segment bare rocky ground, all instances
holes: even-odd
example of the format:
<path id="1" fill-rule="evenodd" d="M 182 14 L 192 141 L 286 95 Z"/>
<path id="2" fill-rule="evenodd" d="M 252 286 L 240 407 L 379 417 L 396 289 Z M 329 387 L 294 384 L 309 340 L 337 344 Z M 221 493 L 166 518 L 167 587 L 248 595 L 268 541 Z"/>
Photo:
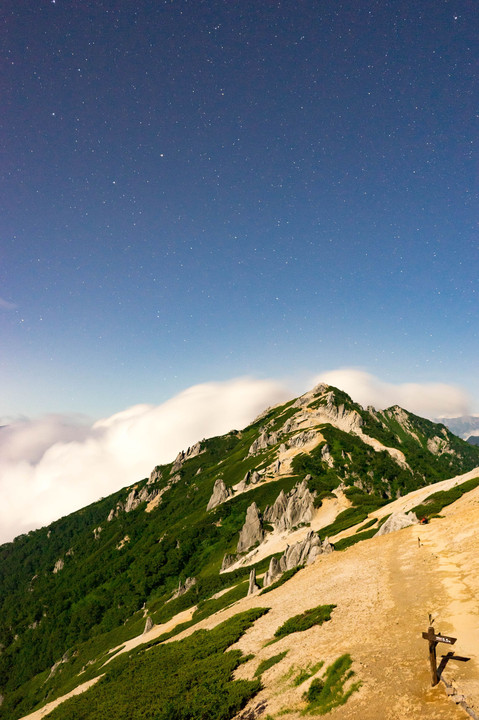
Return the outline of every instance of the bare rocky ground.
<path id="1" fill-rule="evenodd" d="M 333 720 L 452 720 L 471 717 L 466 710 L 447 695 L 444 683 L 431 687 L 427 645 L 421 634 L 428 627 L 428 613 L 433 615 L 436 631 L 459 638 L 455 646 L 438 645 L 438 661 L 444 665 L 443 677 L 456 694 L 479 718 L 479 491 L 479 487 L 442 511 L 443 516 L 424 526 L 412 526 L 391 534 L 361 542 L 345 551 L 319 557 L 315 563 L 303 569 L 283 586 L 263 596 L 253 595 L 210 617 L 175 638 L 183 637 L 199 627 L 210 628 L 229 617 L 250 607 L 265 606 L 272 608 L 241 638 L 238 645 L 245 654 L 254 654 L 254 658 L 239 667 L 236 678 L 251 678 L 262 660 L 287 650 L 287 655 L 262 675 L 263 689 L 237 718 L 270 717 L 299 720 L 305 705 L 302 696 L 310 681 L 294 688 L 292 678 L 299 670 L 322 660 L 327 666 L 342 654 L 349 653 L 353 659 L 354 681 L 359 680 L 361 685 L 344 706 L 332 710 L 327 717 Z M 295 633 L 267 647 L 278 626 L 290 617 L 316 605 L 336 603 L 331 621 L 302 633 Z M 423 499 L 414 497 L 408 507 L 405 497 L 398 500 L 398 509 L 411 507 Z M 46 715 L 46 708 L 27 717 L 36 720 Z M 447 481 L 429 490 L 445 489 L 456 481 Z M 477 471 L 463 476 L 462 481 L 477 475 Z M 147 633 L 138 642 L 150 640 L 153 636 Z M 443 657 L 453 650 L 454 657 Z"/>
<path id="2" fill-rule="evenodd" d="M 257 653 L 254 660 L 239 668 L 238 677 L 250 677 L 261 660 L 288 649 L 287 656 L 263 675 L 264 689 L 251 705 L 266 701 L 265 713 L 276 717 L 278 712 L 291 708 L 291 712 L 280 716 L 298 719 L 304 706 L 301 696 L 309 681 L 298 687 L 291 687 L 291 680 L 284 676 L 292 665 L 299 669 L 324 659 L 326 665 L 344 653 L 350 653 L 354 661 L 353 667 L 362 686 L 345 705 L 332 711 L 328 716 L 331 720 L 436 719 L 469 718 L 465 710 L 448 697 L 444 684 L 431 689 L 427 645 L 421 634 L 428 627 L 428 613 L 434 616 L 436 631 L 459 638 L 453 649 L 455 655 L 469 660 L 446 659 L 450 646 L 438 645 L 438 662 L 446 662 L 442 677 L 465 699 L 468 706 L 479 715 L 479 542 L 476 528 L 479 518 L 479 488 L 443 511 L 444 518 L 434 520 L 427 526 L 413 526 L 392 534 L 366 541 L 344 552 L 320 558 L 311 566 L 302 571 L 286 585 L 261 599 L 268 600 L 274 594 L 273 609 L 238 643 L 243 651 Z M 332 620 L 321 627 L 287 637 L 274 645 L 258 650 L 284 619 L 305 609 L 324 603 L 337 603 Z"/>

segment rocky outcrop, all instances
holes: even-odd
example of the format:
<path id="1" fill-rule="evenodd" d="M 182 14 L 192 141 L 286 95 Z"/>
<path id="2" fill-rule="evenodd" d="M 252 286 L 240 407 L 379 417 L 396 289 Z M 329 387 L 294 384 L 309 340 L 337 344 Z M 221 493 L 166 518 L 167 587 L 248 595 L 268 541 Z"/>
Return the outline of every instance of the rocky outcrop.
<path id="1" fill-rule="evenodd" d="M 261 452 L 271 446 L 279 442 L 279 434 L 275 432 L 268 434 L 266 430 L 263 430 L 259 436 L 252 444 L 249 449 L 248 456 L 255 455 Z"/>
<path id="2" fill-rule="evenodd" d="M 453 453 L 453 450 L 448 442 L 447 438 L 436 436 L 432 437 L 427 440 L 427 447 L 430 452 L 436 455 L 441 455 L 444 453 Z"/>
<path id="3" fill-rule="evenodd" d="M 119 550 L 121 550 L 126 544 L 130 542 L 130 537 L 127 535 L 125 535 L 123 539 L 116 545 L 116 549 Z"/>
<path id="4" fill-rule="evenodd" d="M 94 539 L 97 540 L 100 538 L 101 533 L 103 529 L 100 525 L 99 527 L 95 528 L 94 528 L 93 532 L 94 536 Z"/>
<path id="5" fill-rule="evenodd" d="M 247 594 L 248 596 L 253 594 L 259 590 L 260 588 L 257 586 L 256 581 L 256 571 L 254 568 L 250 571 L 249 582 L 249 586 Z"/>
<path id="6" fill-rule="evenodd" d="M 281 470 L 282 464 L 281 460 L 277 459 L 275 463 L 273 465 L 271 469 L 274 475 L 276 475 L 280 474 Z"/>
<path id="7" fill-rule="evenodd" d="M 281 569 L 280 563 L 278 559 L 272 556 L 269 567 L 263 578 L 263 587 L 265 588 L 272 584 L 281 576 L 283 572 Z"/>
<path id="8" fill-rule="evenodd" d="M 161 491 L 157 489 L 151 489 L 148 487 L 152 484 L 149 480 L 139 493 L 136 487 L 131 490 L 126 499 L 125 503 L 121 502 L 121 501 L 117 503 L 116 507 L 111 509 L 107 519 L 109 523 L 122 512 L 130 512 L 138 507 L 143 502 L 149 502 L 155 498 L 160 493 L 164 492 L 166 488 Z M 151 478 L 155 471 L 153 471 Z M 161 474 L 157 477 L 161 477 Z"/>
<path id="9" fill-rule="evenodd" d="M 140 502 L 136 489 L 133 489 L 127 497 L 124 509 L 127 513 L 132 511 L 138 506 Z"/>
<path id="10" fill-rule="evenodd" d="M 306 430 L 298 433 L 292 436 L 288 441 L 288 447 L 301 448 L 313 441 L 318 437 L 319 433 L 315 430 Z"/>
<path id="11" fill-rule="evenodd" d="M 225 485 L 223 478 L 217 478 L 214 485 L 213 492 L 208 503 L 207 507 L 207 511 L 211 510 L 224 502 L 229 499 L 233 495 L 233 491 Z"/>
<path id="12" fill-rule="evenodd" d="M 298 484 L 286 495 L 281 491 L 272 507 L 265 510 L 265 520 L 274 523 L 276 529 L 280 531 L 289 530 L 301 524 L 306 524 L 311 522 L 314 511 L 314 494 L 310 492 L 306 480 Z"/>
<path id="13" fill-rule="evenodd" d="M 157 490 L 149 490 L 146 484 L 138 494 L 137 489 L 133 489 L 128 496 L 126 502 L 124 509 L 125 512 L 129 512 L 135 509 L 143 502 L 149 502 L 157 496 L 158 492 Z"/>
<path id="14" fill-rule="evenodd" d="M 325 538 L 322 543 L 321 548 L 321 554 L 328 554 L 334 551 L 334 547 L 330 542 L 328 537 L 325 537 Z"/>
<path id="15" fill-rule="evenodd" d="M 358 432 L 364 423 L 363 419 L 356 410 L 349 410 L 345 408 L 344 404 L 337 405 L 334 391 L 330 391 L 325 394 L 324 397 L 326 401 L 324 405 L 321 406 L 321 410 L 331 419 L 336 422 L 347 421 L 347 425 L 350 430 Z"/>
<path id="16" fill-rule="evenodd" d="M 244 477 L 234 488 L 235 493 L 239 494 L 246 491 L 250 486 L 258 484 L 262 479 L 262 474 L 256 470 L 252 470 L 247 472 Z"/>
<path id="17" fill-rule="evenodd" d="M 273 523 L 277 523 L 283 516 L 285 514 L 288 503 L 288 498 L 282 489 L 273 505 L 270 507 L 268 506 L 265 511 L 264 516 L 265 521 Z"/>
<path id="18" fill-rule="evenodd" d="M 322 461 L 327 463 L 329 467 L 333 467 L 334 463 L 334 460 L 330 452 L 330 447 L 326 444 L 322 446 L 321 451 L 321 457 Z"/>
<path id="19" fill-rule="evenodd" d="M 321 396 L 328 390 L 329 386 L 323 383 L 316 385 L 311 391 L 309 391 L 295 400 L 292 406 L 294 408 L 299 408 L 304 407 L 308 405 L 318 397 Z"/>
<path id="20" fill-rule="evenodd" d="M 157 482 L 162 479 L 162 474 L 160 466 L 156 466 L 151 472 L 148 480 L 147 485 L 149 485 L 153 484 Z"/>
<path id="21" fill-rule="evenodd" d="M 49 677 L 48 675 L 47 681 L 52 677 L 54 676 L 57 670 L 61 665 L 66 663 L 69 662 L 68 652 L 69 651 L 65 652 L 61 660 L 55 662 L 53 666 L 51 667 Z"/>
<path id="22" fill-rule="evenodd" d="M 418 519 L 414 512 L 405 513 L 401 511 L 397 513 L 393 513 L 383 525 L 376 534 L 375 537 L 390 533 L 418 523 Z"/>
<path id="23" fill-rule="evenodd" d="M 246 552 L 257 543 L 261 543 L 264 537 L 264 534 L 261 517 L 257 506 L 254 501 L 248 508 L 247 510 L 245 522 L 240 532 L 237 548 L 237 553 Z"/>
<path id="24" fill-rule="evenodd" d="M 225 571 L 235 563 L 237 559 L 237 556 L 233 554 L 225 554 L 224 558 L 223 559 L 220 571 L 221 572 Z"/>
<path id="25" fill-rule="evenodd" d="M 152 619 L 149 615 L 146 620 L 144 629 L 143 634 L 146 634 L 153 628 L 154 624 Z"/>
<path id="26" fill-rule="evenodd" d="M 171 600 L 175 599 L 187 593 L 196 583 L 196 578 L 191 578 L 187 577 L 183 584 L 180 579 L 179 582 L 178 587 L 171 597 Z"/>
<path id="27" fill-rule="evenodd" d="M 273 557 L 271 559 L 269 567 L 263 579 L 263 586 L 267 587 L 277 580 L 283 573 L 295 567 L 311 564 L 320 555 L 329 553 L 333 551 L 333 547 L 326 538 L 322 544 L 318 535 L 310 530 L 306 537 L 301 541 L 293 545 L 288 546 L 279 560 Z"/>
<path id="28" fill-rule="evenodd" d="M 174 473 L 178 471 L 186 461 L 198 455 L 202 452 L 201 447 L 201 442 L 197 442 L 196 444 L 189 448 L 185 451 L 180 451 L 175 460 L 171 469 L 171 472 Z"/>
<path id="29" fill-rule="evenodd" d="M 280 559 L 280 566 L 283 572 L 299 565 L 304 565 L 309 564 L 315 560 L 317 556 L 321 554 L 322 550 L 321 545 L 321 541 L 317 533 L 310 530 L 304 540 L 286 548 L 283 555 Z"/>
<path id="30" fill-rule="evenodd" d="M 64 560 L 61 558 L 59 558 L 56 562 L 55 564 L 52 572 L 55 574 L 56 574 L 61 571 L 64 567 Z"/>

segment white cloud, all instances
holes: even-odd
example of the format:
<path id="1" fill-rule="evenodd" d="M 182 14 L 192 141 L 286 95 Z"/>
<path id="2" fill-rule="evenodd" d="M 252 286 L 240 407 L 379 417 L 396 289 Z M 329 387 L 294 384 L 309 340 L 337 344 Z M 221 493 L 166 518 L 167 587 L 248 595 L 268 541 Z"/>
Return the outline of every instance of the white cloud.
<path id="1" fill-rule="evenodd" d="M 396 404 L 418 415 L 431 418 L 440 417 L 449 417 L 463 415 L 469 413 L 469 404 L 468 397 L 464 390 L 456 386 L 442 383 L 411 383 L 395 384 L 383 382 L 376 377 L 362 370 L 353 368 L 344 368 L 325 372 L 315 378 L 315 383 L 324 382 L 345 390 L 353 400 L 364 406 L 371 405 L 378 409 L 383 409 Z"/>
<path id="2" fill-rule="evenodd" d="M 171 461 L 177 453 L 203 438 L 225 433 L 232 429 L 241 429 L 268 406 L 286 399 L 290 396 L 285 388 L 275 381 L 241 378 L 219 383 L 207 383 L 191 387 L 159 406 L 138 405 L 88 426 L 78 418 L 52 415 L 35 420 L 17 422 L 0 429 L 0 542 L 7 542 L 20 533 L 39 527 L 147 476 L 155 465 Z"/>

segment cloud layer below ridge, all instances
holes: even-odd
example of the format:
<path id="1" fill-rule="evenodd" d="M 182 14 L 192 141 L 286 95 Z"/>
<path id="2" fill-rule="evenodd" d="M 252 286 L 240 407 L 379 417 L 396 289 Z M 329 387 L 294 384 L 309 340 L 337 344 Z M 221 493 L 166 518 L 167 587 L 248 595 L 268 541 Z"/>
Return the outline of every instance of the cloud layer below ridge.
<path id="1" fill-rule="evenodd" d="M 245 426 L 267 407 L 289 397 L 286 389 L 275 381 L 241 378 L 219 383 L 207 383 L 191 387 L 159 406 L 136 405 L 88 427 L 77 418 L 52 415 L 33 420 L 14 423 L 0 429 L 0 543 L 9 541 L 19 534 L 47 524 L 58 518 L 149 475 L 155 465 L 170 462 L 178 452 L 192 445 L 201 438 L 214 436 Z"/>
<path id="2" fill-rule="evenodd" d="M 250 378 L 238 378 L 223 382 L 201 384 L 189 388 L 160 405 L 136 405 L 92 425 L 75 416 L 49 415 L 38 419 L 15 422 L 0 428 L 0 543 L 9 541 L 19 534 L 47 524 L 58 518 L 149 475 L 155 465 L 170 462 L 180 450 L 185 449 L 201 439 L 244 427 L 267 407 L 290 398 L 295 394 L 276 381 Z M 344 390 L 363 406 L 372 405 L 381 409 L 396 403 L 417 414 L 430 417 L 463 415 L 468 412 L 467 396 L 460 388 L 443 384 L 388 384 L 361 370 L 346 368 L 322 373 L 309 384 L 326 382 Z"/>

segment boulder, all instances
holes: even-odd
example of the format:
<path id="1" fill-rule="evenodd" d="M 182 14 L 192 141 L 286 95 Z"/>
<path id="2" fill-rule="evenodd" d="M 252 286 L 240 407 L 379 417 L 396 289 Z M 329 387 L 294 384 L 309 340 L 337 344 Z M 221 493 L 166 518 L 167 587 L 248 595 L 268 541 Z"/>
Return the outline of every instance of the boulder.
<path id="1" fill-rule="evenodd" d="M 295 567 L 311 564 L 319 555 L 332 552 L 334 548 L 327 539 L 322 544 L 318 534 L 310 530 L 305 538 L 301 541 L 291 546 L 288 546 L 279 560 L 275 558 L 271 558 L 269 569 L 266 573 L 263 580 L 263 586 L 267 587 L 277 580 L 283 573 Z"/>
<path id="2" fill-rule="evenodd" d="M 147 634 L 153 627 L 154 624 L 152 619 L 149 615 L 146 620 L 145 626 L 144 629 L 143 634 Z"/>
<path id="3" fill-rule="evenodd" d="M 277 517 L 276 526 L 278 531 L 289 530 L 303 523 L 310 523 L 313 517 L 314 509 L 314 496 L 309 489 L 306 480 L 304 480 L 295 486 L 286 496 L 287 501 L 286 506 L 281 516 Z"/>
<path id="4" fill-rule="evenodd" d="M 191 578 L 187 577 L 183 583 L 179 579 L 178 587 L 176 591 L 172 594 L 171 600 L 175 599 L 187 593 L 196 583 L 196 578 Z"/>
<path id="5" fill-rule="evenodd" d="M 279 441 L 279 437 L 278 433 L 274 432 L 269 435 L 264 429 L 257 439 L 253 442 L 248 451 L 248 455 L 253 455 L 257 454 L 271 446 L 275 444 Z"/>
<path id="6" fill-rule="evenodd" d="M 230 567 L 236 562 L 237 558 L 237 556 L 233 554 L 225 554 L 224 558 L 223 559 L 220 572 L 227 570 Z"/>
<path id="7" fill-rule="evenodd" d="M 268 506 L 265 511 L 264 516 L 265 521 L 275 523 L 282 517 L 285 512 L 288 503 L 288 499 L 283 490 L 281 490 L 272 507 Z"/>
<path id="8" fill-rule="evenodd" d="M 261 476 L 259 472 L 255 470 L 254 469 L 250 475 L 249 480 L 250 485 L 251 484 L 256 484 L 260 482 L 261 480 Z"/>
<path id="9" fill-rule="evenodd" d="M 265 588 L 269 586 L 275 582 L 282 574 L 282 572 L 278 558 L 272 557 L 270 563 L 268 570 L 265 574 L 263 580 L 263 587 Z"/>
<path id="10" fill-rule="evenodd" d="M 390 533 L 418 523 L 419 522 L 417 516 L 412 512 L 407 513 L 399 512 L 391 515 L 385 523 L 384 523 L 376 534 L 375 537 Z"/>
<path id="11" fill-rule="evenodd" d="M 264 533 L 259 510 L 255 502 L 254 502 L 248 507 L 245 522 L 240 532 L 237 548 L 237 552 L 239 553 L 247 551 L 257 543 L 261 543 L 264 537 Z"/>
<path id="12" fill-rule="evenodd" d="M 256 582 L 256 571 L 254 568 L 250 571 L 249 582 L 249 586 L 247 594 L 248 596 L 255 593 L 256 592 L 260 589 L 257 585 Z"/>
<path id="13" fill-rule="evenodd" d="M 227 488 L 222 478 L 217 478 L 214 485 L 212 496 L 211 496 L 207 506 L 207 511 L 208 511 L 221 504 L 227 500 L 233 495 L 233 491 L 229 488 Z"/>
<path id="14" fill-rule="evenodd" d="M 289 570 L 296 566 L 309 564 L 315 560 L 318 555 L 322 553 L 320 537 L 312 531 L 309 531 L 306 537 L 301 541 L 291 546 L 288 546 L 279 561 L 282 572 Z"/>

